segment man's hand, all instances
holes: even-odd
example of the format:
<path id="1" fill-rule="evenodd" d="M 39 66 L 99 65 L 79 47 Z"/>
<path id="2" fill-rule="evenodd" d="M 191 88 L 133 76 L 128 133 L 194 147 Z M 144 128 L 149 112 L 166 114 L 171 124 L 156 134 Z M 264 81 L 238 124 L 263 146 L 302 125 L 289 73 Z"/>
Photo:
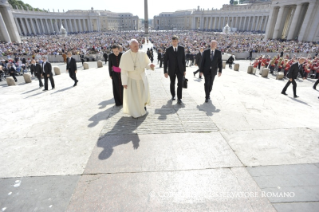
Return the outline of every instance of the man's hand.
<path id="1" fill-rule="evenodd" d="M 68 72 L 68 70 L 65 71 Z"/>
<path id="2" fill-rule="evenodd" d="M 47 73 L 47 77 L 50 77 L 49 73 L 48 75 Z"/>
<path id="3" fill-rule="evenodd" d="M 168 73 L 163 74 L 165 75 L 165 78 L 168 78 Z"/>
<path id="4" fill-rule="evenodd" d="M 218 76 L 219 78 L 222 74 L 220 71 L 218 74 Z"/>
<path id="5" fill-rule="evenodd" d="M 153 64 L 151 64 L 150 67 L 153 71 L 155 67 L 155 65 Z"/>
<path id="6" fill-rule="evenodd" d="M 184 72 L 184 76 L 186 76 L 186 72 Z"/>
<path id="7" fill-rule="evenodd" d="M 202 77 L 203 73 L 204 72 L 200 72 L 200 77 Z"/>
<path id="8" fill-rule="evenodd" d="M 112 76 L 109 77 L 112 79 Z"/>
<path id="9" fill-rule="evenodd" d="M 304 80 L 307 78 L 303 77 L 303 81 Z"/>
<path id="10" fill-rule="evenodd" d="M 127 89 L 127 85 L 123 85 L 124 88 Z"/>
<path id="11" fill-rule="evenodd" d="M 289 81 L 292 82 L 292 78 L 290 78 Z"/>
<path id="12" fill-rule="evenodd" d="M 77 70 L 74 72 L 77 73 Z"/>

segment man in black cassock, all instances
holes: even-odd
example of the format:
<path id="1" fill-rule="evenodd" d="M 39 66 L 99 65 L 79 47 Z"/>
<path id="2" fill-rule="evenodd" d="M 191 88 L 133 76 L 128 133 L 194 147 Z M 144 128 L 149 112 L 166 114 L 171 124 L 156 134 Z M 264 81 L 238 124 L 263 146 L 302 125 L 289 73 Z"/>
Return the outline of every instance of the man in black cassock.
<path id="1" fill-rule="evenodd" d="M 123 104 L 123 89 L 121 77 L 121 73 L 119 72 L 115 72 L 114 69 L 118 68 L 120 63 L 120 58 L 121 60 L 122 53 L 120 53 L 120 47 L 117 45 L 113 45 L 112 48 L 113 54 L 112 52 L 109 56 L 109 73 L 110 77 L 112 80 L 113 90 L 113 94 L 116 106 L 122 106 Z"/>

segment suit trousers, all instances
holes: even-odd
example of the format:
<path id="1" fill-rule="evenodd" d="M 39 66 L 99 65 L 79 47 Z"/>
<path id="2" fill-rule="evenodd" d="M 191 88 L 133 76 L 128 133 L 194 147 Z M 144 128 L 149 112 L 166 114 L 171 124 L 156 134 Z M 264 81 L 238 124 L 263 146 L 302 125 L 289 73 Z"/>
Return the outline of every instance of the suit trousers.
<path id="1" fill-rule="evenodd" d="M 282 91 L 283 93 L 287 93 L 286 92 L 287 89 L 292 82 L 293 85 L 293 90 L 294 96 L 297 96 L 296 92 L 297 86 L 297 82 L 296 84 L 295 79 L 294 79 L 291 81 L 289 80 L 286 85 Z"/>
<path id="2" fill-rule="evenodd" d="M 170 81 L 171 81 L 170 88 L 171 93 L 172 97 L 175 97 L 175 88 L 176 76 L 178 81 L 177 86 L 177 97 L 178 99 L 182 99 L 183 80 L 184 74 L 182 73 L 176 72 L 178 73 L 170 74 L 169 73 Z"/>
<path id="3" fill-rule="evenodd" d="M 44 74 L 44 82 L 45 90 L 48 90 L 48 80 L 50 80 L 51 86 L 53 88 L 55 88 L 55 82 L 54 84 L 53 74 L 52 73 L 48 75 L 50 76 L 48 77 L 47 78 L 47 74 Z"/>
<path id="4" fill-rule="evenodd" d="M 41 74 L 37 74 L 36 76 L 39 81 L 39 87 L 43 87 L 42 79 Z"/>
<path id="5" fill-rule="evenodd" d="M 70 78 L 76 82 L 77 82 L 76 74 L 75 71 L 69 71 L 69 74 Z"/>
<path id="6" fill-rule="evenodd" d="M 319 83 L 319 78 L 315 83 L 313 87 L 315 90 L 316 88 Z"/>
<path id="7" fill-rule="evenodd" d="M 205 76 L 205 85 L 204 83 L 205 92 L 206 96 L 205 97 L 207 100 L 210 96 L 210 92 L 211 93 L 214 81 L 216 75 L 210 73 L 210 74 L 203 75 Z"/>

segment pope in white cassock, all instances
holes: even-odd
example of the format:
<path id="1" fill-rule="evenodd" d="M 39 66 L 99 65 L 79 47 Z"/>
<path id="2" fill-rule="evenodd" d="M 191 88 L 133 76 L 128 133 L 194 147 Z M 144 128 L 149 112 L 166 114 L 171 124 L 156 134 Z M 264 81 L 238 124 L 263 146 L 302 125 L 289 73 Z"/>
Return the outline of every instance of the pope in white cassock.
<path id="1" fill-rule="evenodd" d="M 150 105 L 150 94 L 148 80 L 146 76 L 145 69 L 150 69 L 154 70 L 155 65 L 151 63 L 151 62 L 146 53 L 142 51 L 139 51 L 139 44 L 137 40 L 133 39 L 130 42 L 130 49 L 122 55 L 120 63 L 121 74 L 122 84 L 124 88 L 123 103 L 123 112 L 130 115 L 134 118 L 137 118 L 146 115 L 146 105 Z"/>

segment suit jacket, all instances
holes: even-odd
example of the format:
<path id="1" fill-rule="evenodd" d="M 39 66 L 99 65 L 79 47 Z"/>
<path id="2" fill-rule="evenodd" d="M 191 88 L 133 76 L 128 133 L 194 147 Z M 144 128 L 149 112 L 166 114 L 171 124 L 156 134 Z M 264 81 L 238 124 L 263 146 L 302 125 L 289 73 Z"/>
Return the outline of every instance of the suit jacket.
<path id="1" fill-rule="evenodd" d="M 217 75 L 217 71 L 221 73 L 222 73 L 222 56 L 221 51 L 217 50 L 215 50 L 215 54 L 214 55 L 213 60 L 211 60 L 211 49 L 207 49 L 209 50 L 205 50 L 203 53 L 202 59 L 200 67 L 200 72 L 204 73 L 204 75 Z"/>
<path id="2" fill-rule="evenodd" d="M 108 54 L 106 53 L 104 53 L 103 56 L 106 61 L 108 58 Z"/>
<path id="3" fill-rule="evenodd" d="M 71 57 L 71 60 L 69 61 L 68 62 L 69 58 L 67 58 L 67 61 L 66 70 L 69 70 L 69 72 L 75 72 L 77 69 L 77 67 L 75 59 Z"/>
<path id="4" fill-rule="evenodd" d="M 52 66 L 51 65 L 48 61 L 45 63 L 44 70 L 43 72 L 43 63 L 41 68 L 42 72 L 43 73 L 47 75 L 48 74 L 52 74 Z"/>
<path id="5" fill-rule="evenodd" d="M 162 53 L 158 53 L 158 55 L 157 59 L 160 61 L 162 58 Z"/>
<path id="6" fill-rule="evenodd" d="M 165 54 L 164 57 L 164 73 L 168 73 L 171 75 L 172 73 L 172 75 L 177 73 L 176 67 L 178 67 L 179 73 L 183 73 L 186 72 L 186 68 L 185 53 L 184 47 L 180 46 L 177 47 L 177 60 L 176 60 L 174 51 L 173 46 L 172 46 L 167 49 Z"/>
<path id="7" fill-rule="evenodd" d="M 229 59 L 228 59 L 226 63 L 228 64 L 231 63 L 231 65 L 234 61 L 234 57 L 232 56 L 231 55 Z"/>
<path id="8" fill-rule="evenodd" d="M 291 78 L 293 79 L 297 79 L 298 75 L 299 72 L 302 75 L 300 76 L 304 76 L 304 74 L 301 67 L 301 69 L 299 69 L 298 63 L 299 62 L 295 63 L 292 65 L 291 66 L 288 72 L 287 76 L 290 80 Z"/>
<path id="9" fill-rule="evenodd" d="M 196 57 L 195 61 L 196 65 L 200 67 L 202 59 L 202 53 L 199 52 L 196 56 Z"/>
<path id="10" fill-rule="evenodd" d="M 36 65 L 31 65 L 34 66 L 34 71 L 35 75 L 41 75 L 42 73 L 41 65 L 38 63 L 34 64 Z"/>
<path id="11" fill-rule="evenodd" d="M 109 64 L 108 62 L 109 68 L 109 74 L 111 78 L 114 72 L 112 67 L 115 66 L 115 67 L 119 67 L 120 62 L 122 54 L 123 53 L 119 53 L 118 57 L 117 59 L 114 53 L 111 53 L 109 56 Z"/>

